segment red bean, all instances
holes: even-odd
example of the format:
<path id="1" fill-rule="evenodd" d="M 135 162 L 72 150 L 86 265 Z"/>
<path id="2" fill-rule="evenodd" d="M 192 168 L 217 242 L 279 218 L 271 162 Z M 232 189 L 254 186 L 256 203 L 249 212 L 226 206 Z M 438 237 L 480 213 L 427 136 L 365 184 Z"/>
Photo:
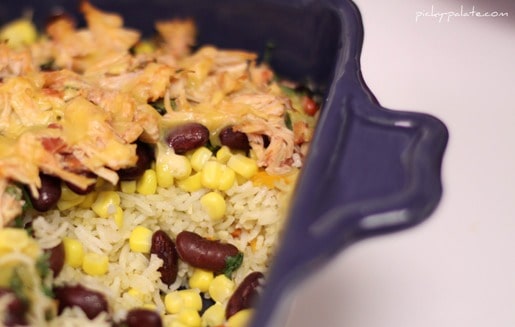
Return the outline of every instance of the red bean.
<path id="1" fill-rule="evenodd" d="M 145 171 L 151 167 L 152 162 L 154 159 L 154 150 L 149 144 L 141 142 L 136 142 L 136 149 L 137 161 L 135 166 L 118 170 L 118 174 L 121 180 L 135 180 L 141 176 Z"/>
<path id="2" fill-rule="evenodd" d="M 54 277 L 57 277 L 61 271 L 64 265 L 65 258 L 65 254 L 64 245 L 61 241 L 57 246 L 48 250 L 49 254 L 49 260 L 48 258 L 50 270 L 51 269 L 53 271 Z"/>
<path id="3" fill-rule="evenodd" d="M 248 151 L 250 148 L 248 137 L 244 132 L 234 131 L 232 126 L 228 126 L 220 130 L 219 137 L 221 144 L 226 146 L 234 150 L 239 150 Z"/>
<path id="4" fill-rule="evenodd" d="M 153 310 L 143 309 L 135 308 L 137 309 L 132 309 L 128 312 L 125 324 L 128 327 L 162 327 L 162 321 L 160 316 L 157 312 Z"/>
<path id="5" fill-rule="evenodd" d="M 59 315 L 66 307 L 79 307 L 86 315 L 89 319 L 93 319 L 102 312 L 108 312 L 108 304 L 103 294 L 86 288 L 80 285 L 75 286 L 61 286 L 54 288 L 55 297 L 58 301 L 58 309 Z"/>
<path id="6" fill-rule="evenodd" d="M 177 252 L 176 247 L 172 239 L 162 230 L 159 230 L 153 233 L 150 254 L 156 254 L 159 258 L 163 260 L 163 264 L 158 270 L 161 274 L 161 279 L 165 284 L 170 285 L 175 282 L 178 272 L 178 256 Z"/>
<path id="7" fill-rule="evenodd" d="M 10 327 L 11 326 L 24 326 L 28 324 L 26 318 L 28 307 L 26 303 L 17 297 L 13 291 L 4 288 L 0 288 L 0 298 L 6 295 L 12 295 L 12 300 L 7 304 L 4 317 L 3 318 L 3 325 Z"/>
<path id="8" fill-rule="evenodd" d="M 179 154 L 183 154 L 191 150 L 195 149 L 204 145 L 208 142 L 209 138 L 209 130 L 203 125 L 199 123 L 187 123 L 182 125 L 181 125 L 174 128 L 169 131 L 166 136 L 166 141 L 169 146 L 174 149 L 175 153 Z"/>
<path id="9" fill-rule="evenodd" d="M 40 172 L 41 186 L 38 190 L 40 195 L 36 198 L 29 192 L 29 197 L 33 207 L 35 209 L 42 212 L 47 211 L 53 208 L 57 203 L 61 196 L 61 180 L 57 177 L 49 175 Z"/>
<path id="10" fill-rule="evenodd" d="M 260 283 L 264 276 L 261 272 L 253 272 L 248 275 L 245 278 L 240 284 L 230 298 L 227 304 L 226 309 L 226 320 L 230 317 L 241 310 L 250 308 L 253 304 L 253 301 L 255 301 L 258 294 L 258 288 L 261 284 Z"/>
<path id="11" fill-rule="evenodd" d="M 187 231 L 183 231 L 177 235 L 176 244 L 178 253 L 181 259 L 192 266 L 203 269 L 219 273 L 225 272 L 228 267 L 228 259 L 242 255 L 234 245 L 213 240 L 206 239 L 195 233 Z"/>

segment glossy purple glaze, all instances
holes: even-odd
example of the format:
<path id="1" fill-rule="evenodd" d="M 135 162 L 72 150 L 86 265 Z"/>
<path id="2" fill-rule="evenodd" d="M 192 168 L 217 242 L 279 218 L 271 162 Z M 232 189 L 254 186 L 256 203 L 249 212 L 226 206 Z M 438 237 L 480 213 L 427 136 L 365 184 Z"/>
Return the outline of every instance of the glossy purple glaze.
<path id="1" fill-rule="evenodd" d="M 268 275 L 266 289 L 262 296 L 251 326 L 256 327 L 272 326 L 275 312 L 287 291 L 343 249 L 357 241 L 370 237 L 409 228 L 428 218 L 439 202 L 442 193 L 441 164 L 448 138 L 448 131 L 442 122 L 431 116 L 419 113 L 394 111 L 381 107 L 363 81 L 360 66 L 360 55 L 363 38 L 363 28 L 359 11 L 351 0 L 276 0 L 254 1 L 227 0 L 223 1 L 201 0 L 104 0 L 93 2 L 105 9 L 122 13 L 127 24 L 151 32 L 153 21 L 160 18 L 192 17 L 197 21 L 199 29 L 199 43 L 215 44 L 221 47 L 242 48 L 263 53 L 268 45 L 273 45 L 270 60 L 271 65 L 282 75 L 297 80 L 309 80 L 320 86 L 325 95 L 323 109 L 307 163 L 303 169 L 294 197 L 289 219 L 279 251 Z M 7 0 L 0 3 L 0 23 L 19 16 L 24 8 L 35 8 L 35 19 L 41 24 L 51 11 L 59 7 L 74 11 L 74 2 L 65 0 L 49 1 Z"/>

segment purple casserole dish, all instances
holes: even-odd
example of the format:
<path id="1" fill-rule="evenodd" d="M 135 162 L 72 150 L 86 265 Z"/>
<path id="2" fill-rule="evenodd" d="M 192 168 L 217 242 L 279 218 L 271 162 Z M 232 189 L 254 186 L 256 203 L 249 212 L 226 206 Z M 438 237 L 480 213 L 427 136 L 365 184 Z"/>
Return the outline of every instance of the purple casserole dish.
<path id="1" fill-rule="evenodd" d="M 272 326 L 274 312 L 286 292 L 302 279 L 341 250 L 359 240 L 412 227 L 429 217 L 442 196 L 441 164 L 448 137 L 447 129 L 439 119 L 420 113 L 394 111 L 381 107 L 363 80 L 360 68 L 360 54 L 363 38 L 363 28 L 358 8 L 349 0 L 252 0 L 248 1 L 228 0 L 221 1 L 199 0 L 106 0 L 91 2 L 107 10 L 119 12 L 124 16 L 127 25 L 149 31 L 153 21 L 160 18 L 193 17 L 198 24 L 199 42 L 230 48 L 242 48 L 263 54 L 269 44 L 274 45 L 270 61 L 273 68 L 281 75 L 297 81 L 311 80 L 322 91 L 324 100 L 322 112 L 308 158 L 298 183 L 284 234 L 251 326 L 256 327 Z M 33 8 L 36 23 L 42 24 L 56 6 L 76 13 L 77 2 L 68 0 L 43 1 L 7 0 L 0 3 L 0 23 L 21 15 L 24 9 Z"/>

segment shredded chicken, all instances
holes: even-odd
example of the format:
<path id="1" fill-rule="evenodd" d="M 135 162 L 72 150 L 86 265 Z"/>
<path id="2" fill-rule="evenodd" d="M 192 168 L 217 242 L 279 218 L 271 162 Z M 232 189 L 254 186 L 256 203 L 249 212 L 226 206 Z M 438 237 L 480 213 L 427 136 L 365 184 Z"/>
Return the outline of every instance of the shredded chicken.
<path id="1" fill-rule="evenodd" d="M 24 184 L 36 197 L 41 183 L 38 173 L 45 172 L 84 188 L 96 180 L 85 176 L 83 172 L 90 172 L 114 184 L 118 182 L 117 170 L 136 164 L 135 142 L 139 140 L 152 144 L 159 143 L 165 129 L 183 122 L 194 121 L 203 123 L 213 134 L 231 124 L 235 130 L 246 133 L 259 166 L 271 174 L 283 174 L 299 166 L 311 137 L 309 124 L 297 120 L 292 127 L 285 123 L 287 116 L 296 110 L 289 99 L 276 84 L 272 70 L 265 64 L 256 64 L 257 54 L 236 50 L 221 50 L 212 46 L 205 46 L 191 53 L 196 37 L 196 27 L 191 19 L 160 21 L 155 26 L 160 37 L 151 42 L 142 40 L 139 32 L 125 27 L 121 16 L 99 10 L 86 1 L 81 1 L 80 7 L 88 26 L 78 28 L 70 16 L 64 14 L 54 18 L 46 25 L 45 36 L 24 47 L 10 48 L 8 43 L 0 43 L 0 225 L 6 225 L 21 212 L 23 200 L 6 191 L 11 183 Z M 162 117 L 151 105 L 156 101 L 163 101 L 165 112 Z M 134 51 L 145 42 L 150 45 L 150 51 L 142 52 Z M 265 145 L 264 137 L 270 141 Z"/>

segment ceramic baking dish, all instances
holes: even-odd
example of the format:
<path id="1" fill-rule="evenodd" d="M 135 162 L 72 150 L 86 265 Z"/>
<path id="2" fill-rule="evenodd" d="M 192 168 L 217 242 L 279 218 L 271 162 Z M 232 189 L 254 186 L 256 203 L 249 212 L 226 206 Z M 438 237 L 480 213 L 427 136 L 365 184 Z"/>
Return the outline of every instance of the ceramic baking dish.
<path id="1" fill-rule="evenodd" d="M 369 237 L 397 231 L 411 227 L 428 218 L 439 202 L 442 193 L 441 164 L 448 137 L 447 129 L 439 119 L 421 113 L 394 111 L 381 107 L 363 80 L 360 67 L 360 54 L 363 38 L 363 28 L 358 8 L 349 0 L 227 0 L 223 1 L 203 0 L 104 0 L 91 2 L 107 10 L 115 11 L 123 15 L 127 25 L 151 32 L 152 22 L 160 18 L 193 17 L 198 25 L 199 43 L 229 48 L 240 48 L 268 54 L 272 66 L 280 75 L 294 80 L 313 82 L 323 94 L 323 108 L 309 156 L 296 189 L 288 222 L 252 323 L 253 327 L 274 326 L 274 314 L 287 291 L 349 245 Z M 77 2 L 66 0 L 47 1 L 7 0 L 0 3 L 0 22 L 5 22 L 20 15 L 24 9 L 32 9 L 37 23 L 42 24 L 52 11 L 59 7 L 76 13 Z"/>

